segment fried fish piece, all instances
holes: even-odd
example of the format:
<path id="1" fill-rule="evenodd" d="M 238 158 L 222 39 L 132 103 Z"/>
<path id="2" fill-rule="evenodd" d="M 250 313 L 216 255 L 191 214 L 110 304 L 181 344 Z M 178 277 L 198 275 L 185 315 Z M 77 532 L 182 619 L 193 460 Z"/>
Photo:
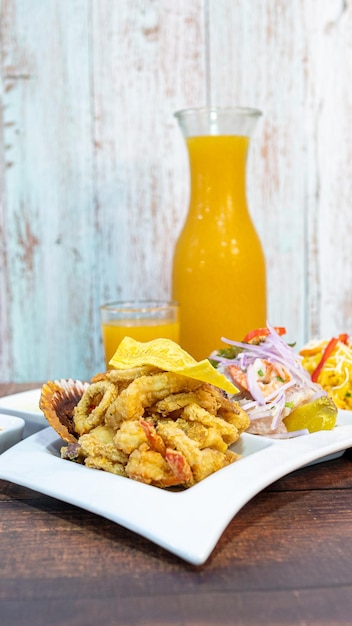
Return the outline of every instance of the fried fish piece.
<path id="1" fill-rule="evenodd" d="M 147 420 L 141 419 L 140 424 L 145 434 L 147 442 L 141 445 L 130 454 L 128 463 L 126 467 L 126 472 L 129 477 L 133 479 L 160 487 L 183 486 L 191 486 L 194 482 L 192 471 L 184 456 L 177 450 L 166 447 L 162 438 L 157 432 L 152 420 L 148 419 Z"/>
<path id="2" fill-rule="evenodd" d="M 87 456 L 96 456 L 94 455 L 104 456 L 114 462 L 118 462 L 125 465 L 128 459 L 128 455 L 116 447 L 114 443 L 114 432 L 107 426 L 100 425 L 91 430 L 89 433 L 82 435 L 79 439 L 79 443 L 81 447 L 81 453 Z"/>
<path id="3" fill-rule="evenodd" d="M 86 467 L 93 469 L 101 470 L 117 475 L 122 476 L 126 476 L 125 466 L 119 463 L 111 461 L 104 456 L 94 455 L 96 456 L 89 456 L 85 459 L 84 463 Z"/>
<path id="4" fill-rule="evenodd" d="M 217 415 L 236 427 L 240 435 L 247 429 L 250 424 L 250 420 L 248 414 L 242 408 L 237 401 L 231 400 L 226 396 L 224 396 L 219 390 L 219 395 L 222 396 L 221 406 L 218 411 Z"/>
<path id="5" fill-rule="evenodd" d="M 97 426 L 88 433 L 83 435 L 79 438 L 80 452 L 85 458 L 84 463 L 86 466 L 111 472 L 120 475 L 125 475 L 125 467 L 128 460 L 128 455 L 116 448 L 113 438 L 115 434 L 106 426 Z"/>
<path id="6" fill-rule="evenodd" d="M 210 447 L 220 451 L 224 453 L 227 450 L 228 446 L 225 442 L 220 432 L 216 427 L 210 426 L 206 426 L 197 421 L 191 422 L 179 417 L 175 423 L 189 438 L 197 442 L 199 449 Z"/>
<path id="7" fill-rule="evenodd" d="M 184 408 L 183 417 L 190 421 L 197 421 L 205 426 L 217 430 L 219 434 L 227 445 L 230 445 L 237 441 L 239 437 L 239 432 L 235 425 L 228 422 L 222 418 L 212 415 L 207 411 L 195 403 L 194 403 Z"/>
<path id="8" fill-rule="evenodd" d="M 212 386 L 206 383 L 202 383 L 195 391 L 177 393 L 173 393 L 161 400 L 157 402 L 153 408 L 156 412 L 160 412 L 164 416 L 182 409 L 190 404 L 196 403 L 210 413 L 216 415 L 221 405 L 221 401 L 213 389 Z"/>

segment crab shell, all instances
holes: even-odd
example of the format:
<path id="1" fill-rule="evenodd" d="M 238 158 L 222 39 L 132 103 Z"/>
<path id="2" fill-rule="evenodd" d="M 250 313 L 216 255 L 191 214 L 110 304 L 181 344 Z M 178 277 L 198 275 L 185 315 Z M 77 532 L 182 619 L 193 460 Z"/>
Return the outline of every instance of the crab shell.
<path id="1" fill-rule="evenodd" d="M 60 379 L 45 383 L 42 388 L 39 402 L 39 406 L 46 418 L 48 422 L 60 436 L 64 440 L 68 442 L 77 442 L 79 435 L 75 432 L 74 417 L 74 409 L 82 397 L 85 391 L 88 387 L 89 383 L 71 379 Z"/>

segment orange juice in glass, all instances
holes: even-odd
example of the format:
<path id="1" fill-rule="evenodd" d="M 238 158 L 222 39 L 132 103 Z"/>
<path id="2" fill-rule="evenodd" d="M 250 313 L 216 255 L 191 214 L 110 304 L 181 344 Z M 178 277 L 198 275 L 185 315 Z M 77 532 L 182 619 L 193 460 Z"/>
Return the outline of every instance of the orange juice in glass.
<path id="1" fill-rule="evenodd" d="M 251 131 L 261 113 L 255 109 L 234 109 L 204 108 L 181 111 L 175 114 L 185 137 L 189 160 L 191 184 L 189 210 L 184 226 L 176 245 L 173 266 L 173 296 L 180 304 L 180 345 L 196 359 L 206 358 L 214 350 L 224 346 L 221 341 L 222 337 L 239 341 L 252 329 L 266 325 L 266 276 L 265 259 L 259 238 L 248 209 L 246 194 L 246 163 Z"/>
<path id="2" fill-rule="evenodd" d="M 100 307 L 102 333 L 106 368 L 110 367 L 109 362 L 124 337 L 128 336 L 138 341 L 145 342 L 158 338 L 167 338 L 179 343 L 179 310 L 178 303 L 173 301 L 145 300 L 135 301 L 124 301 L 108 303 Z"/>

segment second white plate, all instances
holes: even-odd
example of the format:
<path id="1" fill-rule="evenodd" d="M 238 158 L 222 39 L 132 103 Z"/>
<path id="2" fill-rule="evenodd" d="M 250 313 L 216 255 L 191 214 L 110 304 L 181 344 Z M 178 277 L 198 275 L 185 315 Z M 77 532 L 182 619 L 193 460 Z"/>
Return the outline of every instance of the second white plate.
<path id="1" fill-rule="evenodd" d="M 25 438 L 34 433 L 48 426 L 48 423 L 39 407 L 39 402 L 41 391 L 42 390 L 39 388 L 2 397 L 0 397 L 0 413 L 20 417 L 25 420 L 25 424 L 23 436 Z"/>

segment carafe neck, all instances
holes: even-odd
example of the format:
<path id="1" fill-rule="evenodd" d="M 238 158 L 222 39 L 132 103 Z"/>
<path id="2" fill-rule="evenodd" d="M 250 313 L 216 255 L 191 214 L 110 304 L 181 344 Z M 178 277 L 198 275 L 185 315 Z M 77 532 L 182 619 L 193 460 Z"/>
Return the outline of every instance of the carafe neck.
<path id="1" fill-rule="evenodd" d="M 175 113 L 177 119 L 187 144 L 190 165 L 191 185 L 190 214 L 195 214 L 199 221 L 211 214 L 218 214 L 231 216 L 241 214 L 241 217 L 249 216 L 246 198 L 246 159 L 250 137 L 261 114 L 258 109 L 225 107 L 205 107 L 181 110 Z"/>
<path id="2" fill-rule="evenodd" d="M 226 213 L 231 217 L 235 214 L 244 217 L 248 212 L 246 197 L 246 162 L 249 140 L 247 136 L 210 136 L 190 137 L 186 139 L 189 157 L 191 182 L 190 205 L 190 212 L 196 212 L 198 219 L 205 218 L 211 214 Z"/>

